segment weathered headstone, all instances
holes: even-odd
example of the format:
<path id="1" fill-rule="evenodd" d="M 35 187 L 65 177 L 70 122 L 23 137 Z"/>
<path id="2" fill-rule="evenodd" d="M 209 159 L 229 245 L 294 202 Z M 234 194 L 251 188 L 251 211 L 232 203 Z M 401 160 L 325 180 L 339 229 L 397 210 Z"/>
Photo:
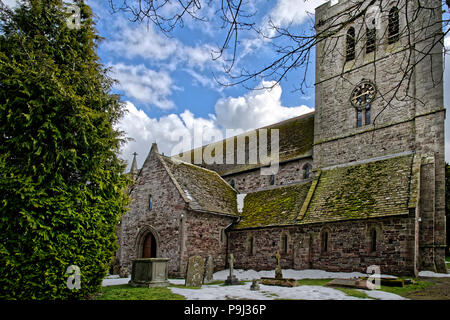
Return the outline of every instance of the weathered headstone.
<path id="1" fill-rule="evenodd" d="M 200 256 L 191 256 L 188 261 L 187 273 L 186 275 L 185 286 L 189 286 L 198 287 L 202 285 L 203 281 L 205 259 Z"/>
<path id="2" fill-rule="evenodd" d="M 275 272 L 275 279 L 279 280 L 283 279 L 281 266 L 280 261 L 281 257 L 278 251 L 277 250 L 276 256 L 277 262 L 277 266 Z"/>
<path id="3" fill-rule="evenodd" d="M 213 282 L 214 265 L 212 256 L 208 256 L 206 260 L 206 263 L 204 276 L 203 283 L 205 284 Z"/>
<path id="4" fill-rule="evenodd" d="M 234 264 L 234 257 L 232 253 L 230 253 L 229 258 L 229 268 L 230 272 L 228 277 L 225 281 L 225 284 L 228 285 L 236 285 L 240 284 L 240 282 L 234 274 L 233 276 Z"/>

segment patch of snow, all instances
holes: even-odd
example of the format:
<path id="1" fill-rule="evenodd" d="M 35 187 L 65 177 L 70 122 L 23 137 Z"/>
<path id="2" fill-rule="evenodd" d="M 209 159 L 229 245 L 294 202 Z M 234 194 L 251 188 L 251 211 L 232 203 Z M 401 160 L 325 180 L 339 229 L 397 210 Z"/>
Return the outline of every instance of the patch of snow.
<path id="1" fill-rule="evenodd" d="M 349 296 L 341 291 L 327 287 L 317 286 L 309 286 L 287 287 L 260 285 L 260 291 L 254 291 L 250 290 L 251 283 L 247 283 L 244 285 L 226 286 L 214 285 L 203 285 L 201 289 L 170 288 L 173 293 L 183 295 L 188 300 L 216 300 L 239 299 L 262 300 L 287 299 L 324 300 L 368 300 Z"/>
<path id="2" fill-rule="evenodd" d="M 419 277 L 450 277 L 450 274 L 441 273 L 437 273 L 430 271 L 423 271 L 419 272 Z"/>
<path id="3" fill-rule="evenodd" d="M 321 270 L 313 269 L 299 270 L 287 269 L 282 270 L 283 278 L 304 279 L 326 279 L 331 278 L 335 279 L 338 278 L 347 279 L 368 276 L 368 274 L 361 273 L 357 272 L 329 272 Z M 249 280 L 258 279 L 262 277 L 275 277 L 275 270 L 266 271 L 244 270 L 238 269 L 234 269 L 233 274 L 240 280 Z M 225 280 L 229 275 L 229 268 L 221 271 L 214 273 L 213 278 L 215 280 Z M 389 275 L 381 275 L 381 277 L 396 278 L 395 276 Z"/>
<path id="4" fill-rule="evenodd" d="M 131 278 L 129 277 L 127 278 L 119 278 L 109 279 L 107 278 L 102 281 L 102 286 L 108 286 L 117 285 L 128 284 Z"/>
<path id="5" fill-rule="evenodd" d="M 359 289 L 357 290 L 366 293 L 369 297 L 381 300 L 410 300 L 408 299 L 403 297 L 395 294 L 383 291 L 377 290 L 363 290 Z"/>
<path id="6" fill-rule="evenodd" d="M 185 283 L 185 279 L 168 279 L 168 280 L 170 284 L 179 285 L 184 285 Z"/>
<path id="7" fill-rule="evenodd" d="M 235 195 L 237 196 L 237 206 L 238 212 L 240 212 L 241 213 L 243 209 L 244 205 L 244 200 L 247 194 L 239 194 Z"/>

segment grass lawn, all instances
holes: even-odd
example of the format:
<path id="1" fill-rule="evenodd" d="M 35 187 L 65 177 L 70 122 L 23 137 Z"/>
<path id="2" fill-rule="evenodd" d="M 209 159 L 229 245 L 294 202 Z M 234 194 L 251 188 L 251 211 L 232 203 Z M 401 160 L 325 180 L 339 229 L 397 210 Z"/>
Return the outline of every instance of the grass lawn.
<path id="1" fill-rule="evenodd" d="M 119 285 L 103 287 L 102 286 L 101 295 L 96 299 L 101 300 L 185 300 L 184 296 L 172 293 L 170 289 L 166 287 L 158 288 L 145 288 L 133 287 L 127 284 L 123 285 Z"/>
<path id="2" fill-rule="evenodd" d="M 382 285 L 380 290 L 387 292 L 388 292 L 402 296 L 405 296 L 410 293 L 415 291 L 419 291 L 434 285 L 433 284 L 432 282 L 417 279 L 413 279 L 415 283 L 401 287 L 392 287 L 384 286 Z"/>

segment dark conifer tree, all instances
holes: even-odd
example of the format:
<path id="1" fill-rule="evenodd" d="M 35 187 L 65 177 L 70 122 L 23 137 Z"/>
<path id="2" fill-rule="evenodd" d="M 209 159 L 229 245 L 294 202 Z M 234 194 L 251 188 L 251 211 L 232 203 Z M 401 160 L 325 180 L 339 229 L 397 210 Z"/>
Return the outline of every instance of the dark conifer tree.
<path id="1" fill-rule="evenodd" d="M 95 51 L 100 38 L 95 29 L 91 9 L 81 0 L 74 1 L 80 16 L 71 16 L 61 0 L 23 0 L 15 10 L 1 7 L 0 33 L 0 297 L 4 299 L 51 299 L 84 298 L 98 291 L 116 249 L 116 226 L 125 210 L 128 199 L 125 190 L 129 181 L 123 173 L 125 165 L 117 156 L 123 135 L 114 128 L 124 111 L 118 96 L 111 94 L 112 82 Z M 77 277 L 73 273 L 71 279 L 66 272 L 71 264 L 80 268 L 80 288 L 76 289 Z M 78 27 L 70 18 L 80 22 Z"/>

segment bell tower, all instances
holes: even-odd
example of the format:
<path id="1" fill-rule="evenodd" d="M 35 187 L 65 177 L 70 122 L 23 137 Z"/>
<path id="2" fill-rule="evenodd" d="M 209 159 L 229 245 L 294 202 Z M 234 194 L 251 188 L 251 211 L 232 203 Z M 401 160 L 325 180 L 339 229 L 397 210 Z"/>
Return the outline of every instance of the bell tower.
<path id="1" fill-rule="evenodd" d="M 314 169 L 326 169 L 336 166 L 354 164 L 409 154 L 414 154 L 421 162 L 420 178 L 419 267 L 424 269 L 446 272 L 444 258 L 445 242 L 445 188 L 444 129 L 445 111 L 443 101 L 443 55 L 442 0 L 428 0 L 426 9 L 416 0 L 374 1 L 340 0 L 326 3 L 316 9 L 315 22 L 317 40 L 316 53 L 314 149 Z"/>

